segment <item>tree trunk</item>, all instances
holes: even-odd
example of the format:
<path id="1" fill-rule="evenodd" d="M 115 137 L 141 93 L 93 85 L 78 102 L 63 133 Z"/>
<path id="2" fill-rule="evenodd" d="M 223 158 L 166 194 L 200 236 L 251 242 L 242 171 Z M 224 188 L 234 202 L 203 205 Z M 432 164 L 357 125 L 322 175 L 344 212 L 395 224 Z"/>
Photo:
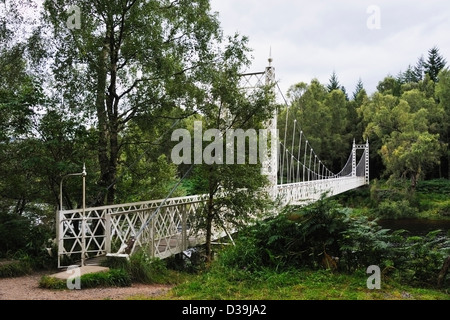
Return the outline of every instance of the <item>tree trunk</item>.
<path id="1" fill-rule="evenodd" d="M 25 210 L 25 208 L 27 201 L 25 197 L 21 197 L 17 202 L 14 211 L 14 213 L 20 216 L 22 216 Z"/>
<path id="2" fill-rule="evenodd" d="M 450 255 L 444 262 L 443 266 L 438 276 L 438 281 L 437 283 L 438 287 L 441 287 L 446 276 L 448 272 L 448 270 L 450 266 Z"/>
<path id="3" fill-rule="evenodd" d="M 447 163 L 448 167 L 448 175 L 447 179 L 450 179 L 450 151 L 448 151 Z"/>
<path id="4" fill-rule="evenodd" d="M 206 240 L 205 247 L 206 261 L 208 265 L 212 260 L 212 250 L 211 246 L 212 238 L 212 224 L 214 215 L 213 208 L 213 194 L 210 194 L 208 201 L 207 211 L 206 226 Z"/>
<path id="5" fill-rule="evenodd" d="M 99 194 L 95 202 L 96 207 L 97 206 L 103 205 L 105 201 L 105 193 L 107 192 L 109 177 L 108 141 L 108 131 L 106 106 L 105 104 L 106 96 L 105 92 L 106 86 L 106 79 L 107 75 L 106 64 L 108 53 L 108 41 L 107 39 L 100 54 L 97 69 L 96 110 L 98 122 L 98 146 L 97 144 L 98 157 L 100 168 L 100 178 L 98 182 L 100 189 Z"/>

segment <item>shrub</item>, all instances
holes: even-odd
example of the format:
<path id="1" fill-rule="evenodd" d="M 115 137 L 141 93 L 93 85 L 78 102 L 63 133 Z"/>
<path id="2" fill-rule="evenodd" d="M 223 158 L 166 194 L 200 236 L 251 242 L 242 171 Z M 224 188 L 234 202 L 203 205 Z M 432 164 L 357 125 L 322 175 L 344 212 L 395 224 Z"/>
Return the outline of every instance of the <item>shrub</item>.
<path id="1" fill-rule="evenodd" d="M 162 283 L 166 284 L 169 283 L 174 283 L 178 281 L 178 277 L 176 276 L 168 270 L 164 261 L 158 258 L 151 258 L 143 248 L 130 256 L 129 260 L 122 258 L 113 258 L 109 257 L 103 265 L 112 268 L 124 269 L 128 274 L 132 282 L 136 282 L 149 284 Z"/>
<path id="2" fill-rule="evenodd" d="M 376 210 L 378 217 L 383 218 L 397 219 L 398 218 L 413 217 L 417 216 L 419 212 L 417 208 L 411 206 L 409 201 L 407 200 L 394 201 L 390 200 L 383 200 L 378 206 Z"/>
<path id="3" fill-rule="evenodd" d="M 32 270 L 31 265 L 29 261 L 25 259 L 24 259 L 19 260 L 7 261 L 0 262 L 0 278 L 12 277 L 16 277 L 24 275 L 31 273 Z"/>
<path id="4" fill-rule="evenodd" d="M 428 233 L 426 236 L 414 236 L 406 237 L 401 245 L 395 251 L 395 267 L 401 271 L 399 275 L 402 279 L 411 283 L 422 285 L 430 284 L 435 285 L 437 282 L 437 278 L 444 261 L 450 254 L 450 240 L 446 237 L 440 235 L 441 230 L 436 230 Z"/>
<path id="5" fill-rule="evenodd" d="M 81 288 L 107 287 L 123 287 L 130 286 L 132 282 L 129 274 L 126 270 L 122 269 L 111 269 L 106 272 L 102 272 L 86 274 L 81 276 Z"/>
<path id="6" fill-rule="evenodd" d="M 229 250 L 222 252 L 220 258 L 223 263 L 237 268 L 255 271 L 263 268 L 274 268 L 278 270 L 288 269 L 294 267 L 302 267 L 306 266 L 316 268 L 321 267 L 321 261 L 325 253 L 335 256 L 339 255 L 339 248 L 337 240 L 341 237 L 341 232 L 345 230 L 346 220 L 343 218 L 348 216 L 350 210 L 342 208 L 334 201 L 321 200 L 307 207 L 300 208 L 296 207 L 287 208 L 285 212 L 276 217 L 258 223 L 253 227 L 244 232 L 237 240 L 236 246 Z"/>
<path id="7" fill-rule="evenodd" d="M 240 234 L 236 241 L 236 246 L 220 251 L 218 263 L 225 267 L 252 273 L 264 272 L 268 268 L 280 271 L 295 268 L 323 269 L 330 267 L 321 263 L 325 255 L 339 257 L 338 271 L 353 272 L 366 268 L 370 265 L 376 265 L 385 270 L 396 270 L 396 275 L 400 280 L 436 284 L 437 276 L 444 260 L 450 253 L 450 244 L 448 239 L 433 232 L 426 237 L 407 237 L 404 230 L 392 231 L 381 227 L 376 220 L 371 220 L 363 216 L 353 217 L 351 211 L 340 206 L 335 201 L 323 199 L 307 207 L 292 207 L 279 216 L 260 222 Z"/>

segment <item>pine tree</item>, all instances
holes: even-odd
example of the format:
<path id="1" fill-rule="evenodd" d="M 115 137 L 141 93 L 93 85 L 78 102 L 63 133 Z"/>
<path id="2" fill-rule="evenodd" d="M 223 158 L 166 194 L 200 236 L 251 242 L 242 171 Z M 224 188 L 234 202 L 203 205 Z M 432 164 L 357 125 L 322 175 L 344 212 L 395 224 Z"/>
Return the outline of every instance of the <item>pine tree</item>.
<path id="1" fill-rule="evenodd" d="M 364 90 L 364 86 L 362 81 L 360 77 L 356 86 L 355 91 L 353 94 L 353 100 L 356 100 L 358 96 L 359 93 L 363 90 Z"/>
<path id="2" fill-rule="evenodd" d="M 439 72 L 444 68 L 446 64 L 446 60 L 440 55 L 439 50 L 436 46 L 429 50 L 428 60 L 424 63 L 424 65 L 425 73 L 429 75 L 431 80 L 435 82 L 437 82 Z"/>
<path id="3" fill-rule="evenodd" d="M 403 84 L 408 83 L 415 83 L 420 81 L 422 79 L 417 78 L 415 72 L 415 70 L 410 64 L 405 72 L 401 72 L 398 77 L 399 82 Z"/>
<path id="4" fill-rule="evenodd" d="M 331 91 L 341 89 L 340 82 L 339 84 L 338 78 L 334 70 L 329 81 L 329 84 L 327 86 L 328 91 L 331 92 Z"/>
<path id="5" fill-rule="evenodd" d="M 415 67 L 414 68 L 414 76 L 416 80 L 416 82 L 422 81 L 424 77 L 424 69 L 425 61 L 423 55 L 422 55 L 418 60 Z"/>

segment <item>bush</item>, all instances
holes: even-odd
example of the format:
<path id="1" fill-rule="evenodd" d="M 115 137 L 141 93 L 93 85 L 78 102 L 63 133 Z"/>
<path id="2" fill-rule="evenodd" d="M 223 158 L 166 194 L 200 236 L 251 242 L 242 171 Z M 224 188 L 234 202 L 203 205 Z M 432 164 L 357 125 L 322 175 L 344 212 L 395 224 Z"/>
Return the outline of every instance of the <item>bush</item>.
<path id="1" fill-rule="evenodd" d="M 132 282 L 136 282 L 148 284 L 163 283 L 165 284 L 170 283 L 176 283 L 180 278 L 168 270 L 164 261 L 158 258 L 153 258 L 149 257 L 145 250 L 142 249 L 130 256 L 129 260 L 122 258 L 109 257 L 103 265 L 110 268 L 116 268 L 125 270 L 128 274 Z"/>
<path id="2" fill-rule="evenodd" d="M 32 268 L 30 263 L 29 261 L 25 259 L 20 259 L 22 260 L 4 261 L 0 261 L 0 278 L 12 277 L 16 277 L 26 275 L 32 272 Z"/>
<path id="3" fill-rule="evenodd" d="M 413 217 L 417 216 L 419 212 L 417 208 L 411 206 L 409 201 L 407 200 L 394 201 L 390 200 L 383 200 L 378 206 L 376 210 L 377 216 L 381 218 L 396 219 L 398 218 Z"/>
<path id="4" fill-rule="evenodd" d="M 17 251 L 25 248 L 28 242 L 28 235 L 31 230 L 31 225 L 29 220 L 19 215 L 0 212 L 0 257 L 3 256 L 3 257 L 12 252 L 14 253 Z"/>
<path id="5" fill-rule="evenodd" d="M 366 268 L 371 265 L 377 265 L 383 270 L 396 270 L 395 274 L 400 280 L 435 285 L 438 274 L 444 260 L 450 253 L 450 244 L 448 239 L 434 232 L 425 237 L 407 237 L 404 230 L 393 231 L 380 227 L 375 219 L 371 221 L 366 217 L 353 217 L 349 209 L 343 208 L 333 200 L 323 199 L 307 207 L 292 207 L 279 216 L 258 223 L 240 234 L 236 241 L 236 246 L 220 251 L 218 263 L 225 267 L 247 272 L 256 273 L 269 269 L 280 271 L 295 268 L 307 268 L 316 270 L 330 267 L 322 262 L 325 256 L 339 258 L 336 268 L 331 267 L 335 271 L 352 272 Z"/>
<path id="6" fill-rule="evenodd" d="M 47 269 L 55 267 L 57 264 L 56 254 L 52 258 L 46 248 L 51 246 L 48 240 L 54 237 L 54 230 L 45 224 L 41 224 L 35 225 L 31 218 L 3 212 L 0 211 L 0 257 L 22 261 L 26 259 L 32 269 Z M 53 252 L 57 252 L 53 244 Z"/>
<path id="7" fill-rule="evenodd" d="M 446 237 L 440 235 L 441 230 L 436 230 L 428 233 L 426 236 L 414 236 L 406 237 L 402 245 L 395 250 L 395 267 L 402 272 L 399 275 L 402 279 L 410 283 L 421 285 L 435 285 L 437 282 L 437 278 L 444 261 L 450 254 L 450 240 Z"/>
<path id="8" fill-rule="evenodd" d="M 325 253 L 331 256 L 339 256 L 339 246 L 338 241 L 346 227 L 346 218 L 351 210 L 342 208 L 335 201 L 327 200 L 321 200 L 307 207 L 300 208 L 296 207 L 289 207 L 283 214 L 259 223 L 245 232 L 237 240 L 236 247 L 222 252 L 220 258 L 223 263 L 233 267 L 255 271 L 263 268 L 274 268 L 278 270 L 284 270 L 294 267 L 306 267 L 319 268 Z"/>
<path id="9" fill-rule="evenodd" d="M 126 270 L 122 269 L 111 269 L 106 272 L 102 272 L 87 274 L 81 276 L 81 287 L 84 288 L 107 287 L 122 287 L 131 286 L 132 281 L 130 275 Z"/>
<path id="10" fill-rule="evenodd" d="M 416 189 L 417 192 L 426 193 L 442 194 L 446 195 L 450 195 L 450 180 L 444 179 L 437 179 L 433 180 L 429 180 L 419 181 L 419 182 Z"/>

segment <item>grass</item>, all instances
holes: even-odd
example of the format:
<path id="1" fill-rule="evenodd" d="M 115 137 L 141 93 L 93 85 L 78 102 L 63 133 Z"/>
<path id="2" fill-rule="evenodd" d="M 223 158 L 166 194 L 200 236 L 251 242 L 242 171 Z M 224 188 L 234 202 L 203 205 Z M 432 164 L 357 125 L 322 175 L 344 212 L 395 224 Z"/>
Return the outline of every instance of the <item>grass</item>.
<path id="1" fill-rule="evenodd" d="M 259 274 L 251 274 L 241 270 L 234 270 L 219 268 L 196 276 L 183 283 L 176 286 L 164 295 L 156 297 L 135 296 L 130 299 L 139 300 L 450 300 L 450 292 L 443 290 L 416 288 L 400 284 L 391 279 L 383 279 L 381 289 L 375 289 L 371 290 L 367 288 L 367 280 L 369 276 L 360 271 L 351 275 L 336 273 L 326 270 L 313 271 L 309 270 L 295 270 L 278 273 L 271 269 Z"/>
<path id="2" fill-rule="evenodd" d="M 19 260 L 0 260 L 0 278 L 13 277 L 17 277 L 25 275 L 30 273 L 33 271 L 31 266 L 30 261 L 23 259 Z"/>
<path id="3" fill-rule="evenodd" d="M 132 282 L 129 273 L 122 269 L 112 269 L 107 271 L 82 275 L 80 278 L 80 284 L 81 288 L 109 287 L 122 287 L 131 286 Z M 59 279 L 49 276 L 44 276 L 40 279 L 39 286 L 40 288 L 51 289 L 67 289 L 67 281 Z"/>

